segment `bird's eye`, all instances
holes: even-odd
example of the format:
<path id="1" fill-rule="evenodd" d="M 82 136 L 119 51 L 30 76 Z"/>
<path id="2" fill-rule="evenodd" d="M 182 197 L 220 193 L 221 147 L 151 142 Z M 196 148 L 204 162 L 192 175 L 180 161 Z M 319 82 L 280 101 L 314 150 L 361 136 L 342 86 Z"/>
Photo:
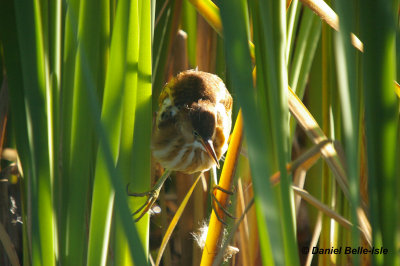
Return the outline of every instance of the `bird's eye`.
<path id="1" fill-rule="evenodd" d="M 193 134 L 195 137 L 199 137 L 199 135 L 197 131 L 195 130 L 193 130 Z"/>

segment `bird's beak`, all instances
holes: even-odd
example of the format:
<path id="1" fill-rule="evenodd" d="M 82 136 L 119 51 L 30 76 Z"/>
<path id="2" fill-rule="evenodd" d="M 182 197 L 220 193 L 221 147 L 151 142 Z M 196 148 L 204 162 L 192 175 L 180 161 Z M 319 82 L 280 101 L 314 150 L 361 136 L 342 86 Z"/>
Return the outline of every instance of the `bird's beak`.
<path id="1" fill-rule="evenodd" d="M 207 152 L 215 162 L 217 166 L 218 170 L 220 167 L 217 156 L 214 149 L 213 145 L 212 140 L 210 140 L 206 141 L 201 138 L 201 142 L 203 146 Z"/>

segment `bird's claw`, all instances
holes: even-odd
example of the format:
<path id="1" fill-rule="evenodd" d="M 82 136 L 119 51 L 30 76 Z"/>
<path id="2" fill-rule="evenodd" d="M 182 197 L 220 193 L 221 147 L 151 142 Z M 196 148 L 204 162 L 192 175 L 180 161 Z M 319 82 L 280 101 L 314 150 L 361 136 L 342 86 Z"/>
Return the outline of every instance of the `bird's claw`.
<path id="1" fill-rule="evenodd" d="M 132 213 L 132 217 L 140 213 L 140 215 L 133 221 L 137 222 L 150 210 L 158 198 L 160 190 L 161 189 L 154 189 L 146 192 L 140 193 L 134 193 L 129 191 L 129 183 L 127 186 L 127 194 L 128 196 L 137 197 L 147 197 L 147 199 L 145 203 L 139 207 L 136 211 Z"/>
<path id="2" fill-rule="evenodd" d="M 227 224 L 220 216 L 217 210 L 218 209 L 222 210 L 224 213 L 226 215 L 232 219 L 237 219 L 237 217 L 233 216 L 226 208 L 222 206 L 221 202 L 216 198 L 215 193 L 214 195 L 215 190 L 219 190 L 229 195 L 233 195 L 235 193 L 232 191 L 230 191 L 223 188 L 217 185 L 213 187 L 213 190 L 211 194 L 213 200 L 211 205 L 218 220 L 220 222 L 226 226 L 227 226 Z"/>
<path id="3" fill-rule="evenodd" d="M 213 195 L 215 191 L 215 190 L 219 190 L 229 195 L 232 195 L 236 192 L 234 191 L 227 190 L 218 185 L 215 185 L 213 188 Z"/>

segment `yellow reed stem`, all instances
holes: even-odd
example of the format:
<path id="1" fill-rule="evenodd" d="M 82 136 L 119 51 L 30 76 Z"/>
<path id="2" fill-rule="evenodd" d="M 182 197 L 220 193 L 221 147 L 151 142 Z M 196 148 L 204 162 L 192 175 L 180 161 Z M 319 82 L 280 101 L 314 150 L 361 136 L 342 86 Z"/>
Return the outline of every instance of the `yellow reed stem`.
<path id="1" fill-rule="evenodd" d="M 212 1 L 208 0 L 189 0 L 192 4 L 203 17 L 215 30 L 219 35 L 222 35 L 222 22 L 221 22 L 219 9 Z"/>
<path id="2" fill-rule="evenodd" d="M 220 17 L 220 11 L 218 7 L 210 0 L 189 0 L 199 13 L 209 24 L 220 36 L 223 36 L 223 32 L 222 23 Z M 253 43 L 249 40 L 250 55 L 254 61 L 255 55 L 255 48 Z"/>
<path id="3" fill-rule="evenodd" d="M 222 171 L 219 183 L 218 185 L 225 190 L 231 190 L 237 160 L 239 156 L 243 133 L 243 121 L 240 109 L 236 122 L 231 138 L 225 161 Z M 201 266 L 212 265 L 213 262 L 218 253 L 220 247 L 224 229 L 224 225 L 219 221 L 214 211 L 212 211 L 206 242 L 203 252 L 201 263 Z M 215 190 L 215 194 L 216 198 L 225 209 L 229 200 L 229 195 L 219 190 Z M 218 214 L 223 220 L 225 216 L 225 213 L 217 207 Z"/>

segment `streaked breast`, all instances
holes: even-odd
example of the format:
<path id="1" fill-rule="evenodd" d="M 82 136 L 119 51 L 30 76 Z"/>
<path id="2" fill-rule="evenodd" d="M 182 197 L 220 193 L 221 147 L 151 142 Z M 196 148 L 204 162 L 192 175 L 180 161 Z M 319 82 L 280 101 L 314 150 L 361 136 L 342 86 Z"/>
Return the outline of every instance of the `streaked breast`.
<path id="1" fill-rule="evenodd" d="M 210 156 L 209 156 L 201 145 L 201 144 L 196 141 L 195 142 L 188 144 L 181 145 L 179 148 L 173 143 L 166 146 L 162 148 L 157 149 L 153 149 L 153 155 L 161 164 L 165 168 L 190 174 L 193 173 L 206 170 L 212 167 L 215 163 Z"/>

